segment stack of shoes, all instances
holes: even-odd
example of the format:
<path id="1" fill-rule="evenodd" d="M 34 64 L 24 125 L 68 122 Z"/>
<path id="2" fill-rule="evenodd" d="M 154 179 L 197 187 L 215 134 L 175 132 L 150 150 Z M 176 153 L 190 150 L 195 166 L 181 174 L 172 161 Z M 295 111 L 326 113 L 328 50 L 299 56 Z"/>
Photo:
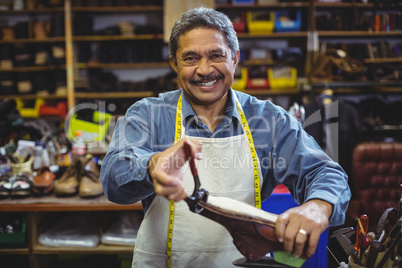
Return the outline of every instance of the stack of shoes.
<path id="1" fill-rule="evenodd" d="M 79 157 L 75 159 L 73 164 L 68 168 L 59 180 L 55 182 L 54 193 L 57 196 L 69 196 L 74 195 L 78 192 L 81 197 L 86 198 L 91 197 L 95 197 L 103 194 L 102 186 L 100 180 L 100 173 L 94 159 L 90 154 L 85 157 Z"/>
<path id="2" fill-rule="evenodd" d="M 42 167 L 34 173 L 33 184 L 33 193 L 39 195 L 44 195 L 48 194 L 52 192 L 54 187 L 54 177 L 55 177 L 53 173 L 49 168 L 50 167 Z"/>

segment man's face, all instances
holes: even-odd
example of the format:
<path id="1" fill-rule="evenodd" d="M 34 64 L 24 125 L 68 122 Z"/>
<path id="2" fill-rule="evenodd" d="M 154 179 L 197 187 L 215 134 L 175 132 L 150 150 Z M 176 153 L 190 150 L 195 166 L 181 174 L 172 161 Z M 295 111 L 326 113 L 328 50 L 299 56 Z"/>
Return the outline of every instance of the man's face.
<path id="1" fill-rule="evenodd" d="M 170 62 L 178 77 L 178 81 L 191 102 L 197 105 L 211 105 L 222 99 L 227 93 L 233 81 L 235 69 L 237 65 L 239 56 L 239 52 L 237 52 L 235 58 L 232 60 L 232 54 L 230 49 L 226 43 L 225 38 L 221 32 L 212 29 L 196 28 L 179 37 L 179 46 L 176 54 L 177 66 L 170 57 Z"/>

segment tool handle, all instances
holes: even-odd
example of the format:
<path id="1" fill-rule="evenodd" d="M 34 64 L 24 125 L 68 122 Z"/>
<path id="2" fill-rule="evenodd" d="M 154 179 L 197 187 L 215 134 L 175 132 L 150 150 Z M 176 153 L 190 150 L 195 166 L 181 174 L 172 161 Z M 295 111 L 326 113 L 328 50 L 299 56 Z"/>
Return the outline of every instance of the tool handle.
<path id="1" fill-rule="evenodd" d="M 373 268 L 379 252 L 381 251 L 382 245 L 380 241 L 374 240 L 373 240 L 370 246 L 369 253 L 368 251 L 367 263 L 367 267 L 369 268 Z"/>

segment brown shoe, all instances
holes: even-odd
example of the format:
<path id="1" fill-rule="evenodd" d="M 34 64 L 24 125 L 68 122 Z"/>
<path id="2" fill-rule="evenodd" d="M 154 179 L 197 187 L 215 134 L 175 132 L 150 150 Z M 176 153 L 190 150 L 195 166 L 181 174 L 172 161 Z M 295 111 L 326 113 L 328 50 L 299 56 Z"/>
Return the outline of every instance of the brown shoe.
<path id="1" fill-rule="evenodd" d="M 54 193 L 55 195 L 60 196 L 65 196 L 77 194 L 80 178 L 81 163 L 78 159 L 72 163 L 74 164 L 69 166 L 60 179 L 55 182 Z"/>
<path id="2" fill-rule="evenodd" d="M 42 195 L 50 193 L 53 190 L 54 186 L 54 177 L 55 177 L 52 171 L 47 167 L 43 167 L 36 171 L 33 181 L 33 192 L 36 194 Z"/>
<path id="3" fill-rule="evenodd" d="M 79 195 L 82 197 L 93 197 L 98 196 L 103 194 L 103 189 L 100 180 L 100 173 L 98 168 L 92 157 L 87 157 L 80 160 L 84 161 L 83 166 L 81 180 L 79 188 Z"/>

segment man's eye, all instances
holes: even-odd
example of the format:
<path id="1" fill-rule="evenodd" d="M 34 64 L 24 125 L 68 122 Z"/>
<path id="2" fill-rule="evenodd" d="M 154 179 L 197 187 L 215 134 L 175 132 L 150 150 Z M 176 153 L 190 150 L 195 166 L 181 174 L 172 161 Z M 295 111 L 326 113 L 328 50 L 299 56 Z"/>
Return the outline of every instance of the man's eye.
<path id="1" fill-rule="evenodd" d="M 225 56 L 222 54 L 215 54 L 211 57 L 213 57 L 213 59 L 223 59 Z"/>
<path id="2" fill-rule="evenodd" d="M 186 57 L 185 56 L 184 61 L 188 61 L 186 62 L 190 61 L 194 61 L 195 59 L 195 57 Z"/>

